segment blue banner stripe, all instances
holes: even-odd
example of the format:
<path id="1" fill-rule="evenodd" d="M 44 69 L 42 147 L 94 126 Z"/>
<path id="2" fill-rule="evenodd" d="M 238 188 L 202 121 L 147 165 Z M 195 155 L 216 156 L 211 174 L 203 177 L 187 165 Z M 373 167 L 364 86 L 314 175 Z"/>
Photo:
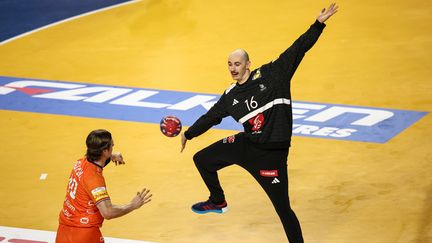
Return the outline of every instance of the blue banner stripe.
<path id="1" fill-rule="evenodd" d="M 188 92 L 148 89 L 144 89 L 129 87 L 96 85 L 84 83 L 74 83 L 70 82 L 15 78 L 11 77 L 0 77 L 0 109 L 41 113 L 130 121 L 152 123 L 159 123 L 162 117 L 169 115 L 176 115 L 185 126 L 189 126 L 212 106 L 218 99 L 220 95 Z M 366 142 L 384 143 L 407 128 L 427 114 L 427 112 L 412 111 L 366 107 L 306 102 L 293 102 L 293 114 L 294 120 L 293 135 Z M 225 118 L 222 123 L 214 128 L 233 130 L 242 130 L 242 126 L 231 118 Z"/>

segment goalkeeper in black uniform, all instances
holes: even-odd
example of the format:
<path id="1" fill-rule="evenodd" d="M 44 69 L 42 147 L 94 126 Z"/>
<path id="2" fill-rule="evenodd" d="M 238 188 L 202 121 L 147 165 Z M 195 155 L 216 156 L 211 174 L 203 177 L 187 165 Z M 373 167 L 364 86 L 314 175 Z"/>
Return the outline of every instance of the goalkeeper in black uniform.
<path id="1" fill-rule="evenodd" d="M 288 193 L 287 159 L 292 132 L 292 112 L 290 88 L 290 80 L 305 54 L 316 42 L 325 26 L 324 22 L 337 12 L 338 7 L 333 2 L 327 10 L 323 9 L 311 27 L 302 35 L 277 59 L 250 72 L 250 62 L 247 52 L 241 49 L 236 50 L 229 55 L 228 66 L 233 79 L 237 81 L 229 87 L 211 109 L 197 120 L 181 137 L 182 152 L 185 147 L 187 141 L 202 134 L 215 125 L 219 124 L 224 117 L 231 116 L 243 125 L 244 132 L 225 138 L 205 148 L 194 155 L 194 162 L 210 192 L 209 200 L 192 205 L 192 210 L 197 213 L 206 213 L 210 212 L 223 213 L 228 209 L 224 194 L 219 181 L 217 171 L 227 166 L 236 164 L 247 170 L 258 182 L 266 192 L 273 204 L 283 224 L 289 242 L 303 242 L 301 228 L 298 220 L 290 205 Z"/>

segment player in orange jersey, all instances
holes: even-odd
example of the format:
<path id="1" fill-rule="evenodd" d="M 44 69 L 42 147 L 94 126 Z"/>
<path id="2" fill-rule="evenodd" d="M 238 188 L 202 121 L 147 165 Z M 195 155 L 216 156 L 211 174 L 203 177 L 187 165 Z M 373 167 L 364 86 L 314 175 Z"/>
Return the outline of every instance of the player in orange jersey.
<path id="1" fill-rule="evenodd" d="M 134 210 L 151 201 L 151 196 L 148 189 L 144 189 L 135 196 L 129 204 L 123 205 L 113 205 L 107 191 L 103 174 L 103 169 L 112 159 L 116 164 L 124 164 L 121 153 L 112 153 L 114 143 L 110 132 L 100 129 L 91 132 L 86 138 L 87 151 L 86 156 L 76 162 L 71 173 L 62 210 L 59 217 L 59 227 L 57 232 L 56 243 L 75 243 L 79 242 L 92 243 L 96 243 L 104 242 L 100 229 L 104 219 L 110 219 L 120 217 Z"/>

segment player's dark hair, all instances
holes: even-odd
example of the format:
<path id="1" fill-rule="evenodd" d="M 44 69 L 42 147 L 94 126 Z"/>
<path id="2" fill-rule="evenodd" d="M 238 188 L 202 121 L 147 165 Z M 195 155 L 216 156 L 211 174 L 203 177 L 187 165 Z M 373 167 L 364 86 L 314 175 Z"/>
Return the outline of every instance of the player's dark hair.
<path id="1" fill-rule="evenodd" d="M 88 161 L 94 162 L 98 161 L 101 157 L 103 150 L 111 148 L 110 147 L 112 142 L 112 138 L 111 133 L 103 129 L 99 129 L 91 132 L 90 133 L 87 137 L 86 141 L 87 149 L 86 156 Z"/>

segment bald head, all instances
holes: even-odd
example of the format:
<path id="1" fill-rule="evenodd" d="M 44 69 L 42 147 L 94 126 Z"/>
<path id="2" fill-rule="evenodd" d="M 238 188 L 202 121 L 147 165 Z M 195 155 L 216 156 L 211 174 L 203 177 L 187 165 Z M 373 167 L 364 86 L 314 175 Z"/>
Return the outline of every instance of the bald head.
<path id="1" fill-rule="evenodd" d="M 243 59 L 245 61 L 249 61 L 249 56 L 247 52 L 243 49 L 238 49 L 234 50 L 229 56 L 229 60 L 232 56 L 234 59 L 234 57 Z"/>
<path id="2" fill-rule="evenodd" d="M 237 49 L 230 53 L 230 54 L 228 58 L 228 67 L 232 77 L 235 80 L 240 84 L 246 82 L 250 74 L 250 69 L 249 71 L 250 65 L 249 56 L 247 52 L 243 49 Z"/>

